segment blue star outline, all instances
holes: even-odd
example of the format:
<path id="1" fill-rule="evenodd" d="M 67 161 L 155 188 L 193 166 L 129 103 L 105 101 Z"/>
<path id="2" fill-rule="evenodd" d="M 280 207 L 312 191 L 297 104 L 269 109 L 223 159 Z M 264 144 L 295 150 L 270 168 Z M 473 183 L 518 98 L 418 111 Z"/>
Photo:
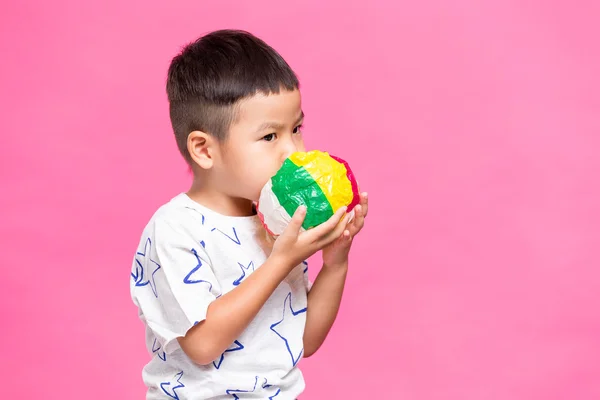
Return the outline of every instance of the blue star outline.
<path id="1" fill-rule="evenodd" d="M 130 274 L 133 279 L 136 287 L 150 286 L 155 296 L 158 297 L 155 280 L 155 274 L 161 267 L 158 263 L 150 258 L 150 254 L 152 243 L 151 239 L 149 237 L 146 241 L 143 252 L 138 251 L 136 254 L 135 261 L 136 266 L 135 271 Z M 149 278 L 145 276 L 145 272 L 144 263 L 138 259 L 138 255 L 139 256 L 145 259 L 147 257 L 150 263 L 146 270 L 152 266 L 154 268 Z"/>

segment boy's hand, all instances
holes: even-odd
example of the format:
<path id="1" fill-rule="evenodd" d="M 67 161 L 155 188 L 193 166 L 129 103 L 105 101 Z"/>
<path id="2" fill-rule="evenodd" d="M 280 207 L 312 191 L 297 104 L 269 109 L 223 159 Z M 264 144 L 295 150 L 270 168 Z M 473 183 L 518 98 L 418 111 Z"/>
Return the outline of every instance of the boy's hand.
<path id="1" fill-rule="evenodd" d="M 352 222 L 347 227 L 339 238 L 327 246 L 323 250 L 323 262 L 324 266 L 338 266 L 347 265 L 349 252 L 354 238 L 362 229 L 364 225 L 365 218 L 368 212 L 368 200 L 367 193 L 362 193 L 360 199 L 360 204 L 355 207 L 355 216 Z"/>
<path id="2" fill-rule="evenodd" d="M 282 234 L 278 237 L 273 246 L 271 257 L 282 260 L 289 268 L 293 268 L 300 263 L 339 238 L 345 230 L 348 224 L 349 215 L 345 215 L 346 207 L 341 208 L 326 222 L 312 229 L 302 232 L 300 232 L 306 213 L 306 208 L 302 206 L 296 210 L 290 222 Z"/>

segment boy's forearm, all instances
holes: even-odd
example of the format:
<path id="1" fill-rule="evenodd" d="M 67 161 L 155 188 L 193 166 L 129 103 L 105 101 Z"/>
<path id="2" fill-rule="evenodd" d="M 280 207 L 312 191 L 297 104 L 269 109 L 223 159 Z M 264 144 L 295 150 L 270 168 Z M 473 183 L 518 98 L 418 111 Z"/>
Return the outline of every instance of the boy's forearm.
<path id="1" fill-rule="evenodd" d="M 255 317 L 276 288 L 285 277 L 289 270 L 280 260 L 268 259 L 263 265 L 244 280 L 239 286 L 215 300 L 208 307 L 206 319 L 189 330 L 185 336 L 178 339 L 183 350 L 194 362 L 204 365 L 210 363 L 226 350 L 239 336 Z"/>
<path id="2" fill-rule="evenodd" d="M 304 345 L 304 357 L 308 357 L 315 353 L 324 342 L 336 318 L 340 305 L 344 288 L 348 267 L 347 262 L 343 265 L 337 266 L 328 266 L 324 265 L 314 282 L 308 296 L 307 317 L 303 341 Z"/>

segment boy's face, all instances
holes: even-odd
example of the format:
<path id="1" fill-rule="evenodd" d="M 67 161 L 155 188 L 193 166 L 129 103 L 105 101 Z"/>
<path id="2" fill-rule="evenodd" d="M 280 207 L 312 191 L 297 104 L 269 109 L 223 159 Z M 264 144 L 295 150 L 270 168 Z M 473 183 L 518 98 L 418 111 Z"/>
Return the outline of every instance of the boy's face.
<path id="1" fill-rule="evenodd" d="M 221 145 L 219 162 L 215 163 L 214 167 L 219 176 L 221 190 L 232 197 L 241 198 L 257 201 L 262 188 L 266 183 L 277 171 L 289 155 L 297 151 L 305 151 L 301 130 L 304 116 L 301 107 L 301 98 L 299 90 L 289 91 L 282 90 L 279 94 L 264 95 L 260 94 L 241 101 L 237 113 L 237 119 L 232 123 L 227 140 Z"/>

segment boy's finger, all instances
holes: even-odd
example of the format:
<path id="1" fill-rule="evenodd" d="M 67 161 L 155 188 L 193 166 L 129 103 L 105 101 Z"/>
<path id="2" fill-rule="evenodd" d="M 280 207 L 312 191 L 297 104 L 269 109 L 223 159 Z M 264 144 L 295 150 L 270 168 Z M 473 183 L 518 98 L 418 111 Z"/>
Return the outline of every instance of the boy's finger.
<path id="1" fill-rule="evenodd" d="M 350 233 L 352 237 L 356 236 L 362 229 L 364 227 L 364 223 L 360 223 L 362 224 L 353 224 L 349 229 Z"/>
<path id="2" fill-rule="evenodd" d="M 365 191 L 361 196 L 361 205 L 363 209 L 363 217 L 366 217 L 368 213 L 368 195 Z"/>
<path id="3" fill-rule="evenodd" d="M 306 215 L 306 206 L 299 206 L 296 210 L 290 222 L 285 230 L 286 233 L 296 236 L 299 234 Z"/>
<path id="4" fill-rule="evenodd" d="M 364 207 L 361 205 L 357 205 L 355 208 L 355 217 L 351 225 L 350 230 L 351 235 L 353 236 L 359 232 L 362 228 L 364 225 L 365 216 Z"/>
<path id="5" fill-rule="evenodd" d="M 326 245 L 336 240 L 342 236 L 345 231 L 346 231 L 350 215 L 349 214 L 345 214 L 341 221 L 336 225 L 334 230 L 331 231 L 321 238 L 322 245 Z"/>
<path id="6" fill-rule="evenodd" d="M 314 228 L 309 231 L 311 234 L 312 238 L 316 241 L 320 239 L 329 235 L 333 231 L 334 231 L 340 222 L 346 210 L 346 207 L 341 207 L 343 208 L 338 209 L 336 213 L 328 220 L 320 225 Z"/>

